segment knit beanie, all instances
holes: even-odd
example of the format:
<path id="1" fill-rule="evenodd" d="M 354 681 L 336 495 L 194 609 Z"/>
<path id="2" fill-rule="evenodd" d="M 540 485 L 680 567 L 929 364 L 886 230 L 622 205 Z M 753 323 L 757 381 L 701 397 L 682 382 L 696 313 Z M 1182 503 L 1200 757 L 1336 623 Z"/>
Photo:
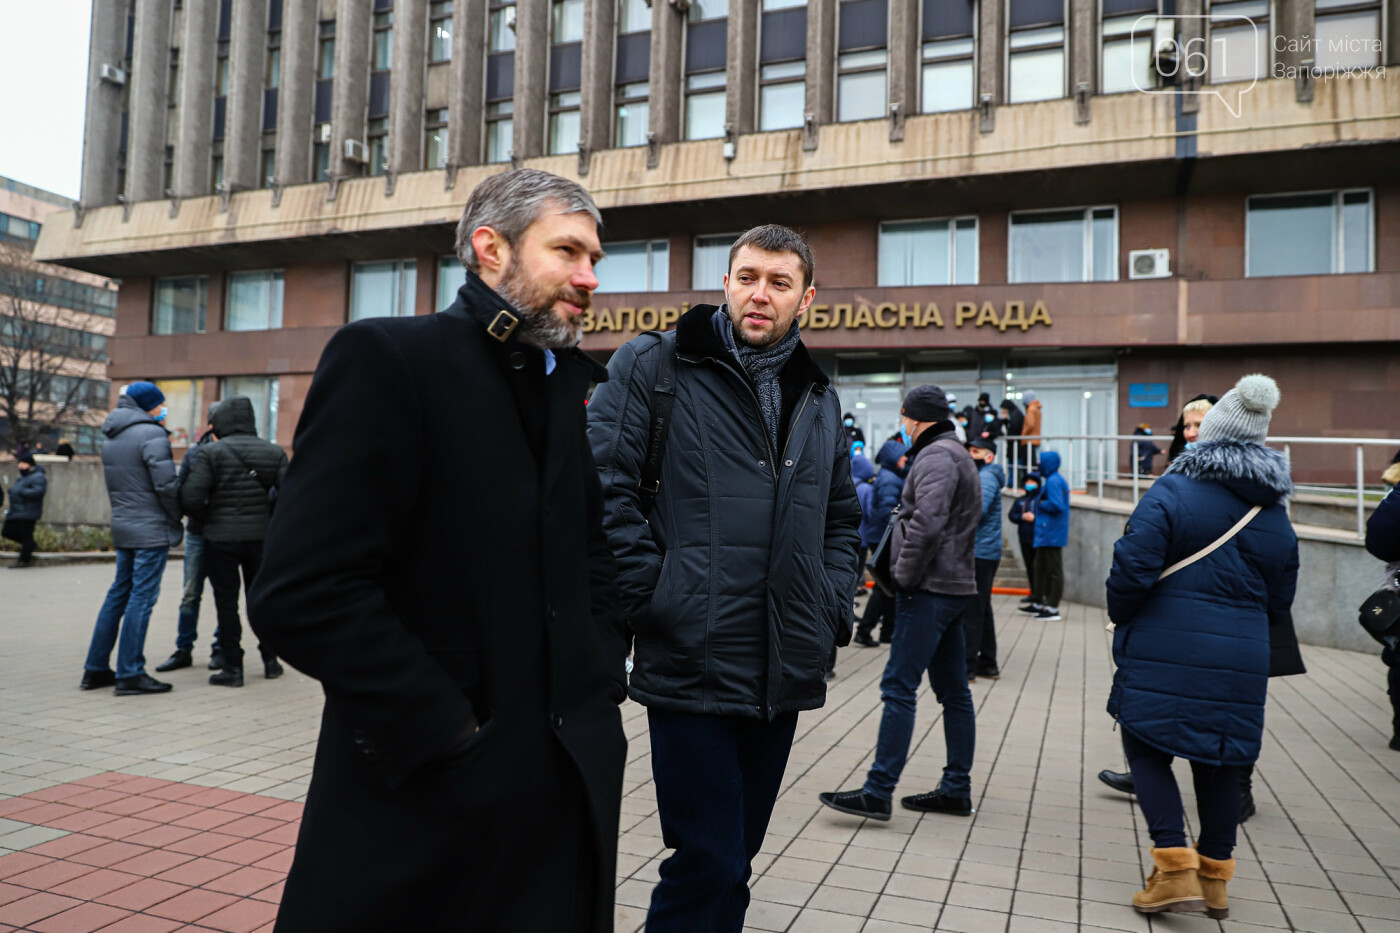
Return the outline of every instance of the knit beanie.
<path id="1" fill-rule="evenodd" d="M 1028 405 L 1037 400 L 1037 395 L 1035 391 L 1031 390 L 1025 390 L 1022 394 L 1022 402 Z"/>
<path id="2" fill-rule="evenodd" d="M 1198 443 L 1228 439 L 1263 444 L 1267 437 L 1272 413 L 1280 401 L 1280 393 L 1276 382 L 1266 375 L 1252 374 L 1244 377 L 1211 408 L 1200 425 Z"/>
<path id="3" fill-rule="evenodd" d="M 165 397 L 159 388 L 149 381 L 138 381 L 130 384 L 124 392 L 130 398 L 144 411 L 150 411 L 165 403 Z"/>
<path id="4" fill-rule="evenodd" d="M 949 418 L 951 411 L 947 398 L 942 389 L 934 385 L 920 385 L 912 389 L 905 397 L 901 412 L 906 417 L 913 421 L 924 423 L 935 423 Z"/>

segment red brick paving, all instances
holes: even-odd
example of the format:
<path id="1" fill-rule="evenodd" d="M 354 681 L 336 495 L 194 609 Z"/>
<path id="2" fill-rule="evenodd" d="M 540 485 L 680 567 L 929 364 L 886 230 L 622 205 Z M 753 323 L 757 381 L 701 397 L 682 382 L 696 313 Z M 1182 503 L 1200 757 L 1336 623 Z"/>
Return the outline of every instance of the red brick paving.
<path id="1" fill-rule="evenodd" d="M 0 933 L 175 933 L 181 931 L 232 933 L 271 933 L 303 809 L 300 803 L 113 772 L 0 801 L 0 818 L 65 830 L 70 834 L 0 858 Z"/>

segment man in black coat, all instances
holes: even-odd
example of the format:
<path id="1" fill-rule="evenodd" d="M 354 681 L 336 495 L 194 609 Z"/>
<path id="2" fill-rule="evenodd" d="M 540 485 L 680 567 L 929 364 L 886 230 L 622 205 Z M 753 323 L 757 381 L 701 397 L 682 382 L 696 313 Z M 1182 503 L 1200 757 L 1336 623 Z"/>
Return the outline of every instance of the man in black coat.
<path id="1" fill-rule="evenodd" d="M 649 933 L 676 931 L 739 932 L 748 905 L 750 862 L 763 842 L 794 735 L 798 711 L 821 707 L 835 642 L 848 640 L 858 564 L 860 510 L 850 472 L 849 440 L 836 394 L 801 342 L 796 320 L 814 298 L 812 254 L 804 241 L 788 228 L 767 225 L 746 232 L 731 248 L 725 306 L 696 305 L 665 337 L 641 336 L 619 348 L 608 365 L 612 379 L 597 389 L 589 406 L 589 438 L 602 475 L 608 538 L 618 558 L 618 580 L 636 648 L 629 695 L 647 707 L 653 770 L 663 838 L 676 851 L 662 866 L 646 923 Z M 653 509 L 645 514 L 640 487 L 662 354 L 674 354 L 675 398 Z"/>
<path id="2" fill-rule="evenodd" d="M 276 929 L 285 933 L 376 931 L 611 931 L 616 848 L 626 744 L 617 704 L 623 699 L 626 648 L 613 588 L 614 565 L 602 532 L 598 477 L 586 439 L 584 396 L 590 382 L 608 375 L 576 346 L 600 255 L 597 207 L 578 184 L 543 172 L 520 170 L 492 176 L 473 190 L 458 228 L 457 250 L 469 273 L 453 305 L 438 315 L 363 320 L 343 327 L 328 344 L 310 388 L 251 601 L 253 630 L 284 660 L 323 683 L 326 701 L 315 767 Z M 365 496 L 366 482 L 378 479 L 393 493 Z"/>

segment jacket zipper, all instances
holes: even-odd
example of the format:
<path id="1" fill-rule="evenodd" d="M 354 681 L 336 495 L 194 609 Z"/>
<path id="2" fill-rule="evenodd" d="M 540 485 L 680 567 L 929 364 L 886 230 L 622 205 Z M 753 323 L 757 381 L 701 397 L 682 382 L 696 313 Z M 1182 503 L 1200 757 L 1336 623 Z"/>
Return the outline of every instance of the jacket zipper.
<path id="1" fill-rule="evenodd" d="M 784 456 L 789 445 L 797 424 L 798 423 L 812 392 L 812 388 L 810 384 L 804 392 L 801 404 L 791 420 L 789 426 L 789 431 L 783 445 L 782 456 Z"/>
<path id="2" fill-rule="evenodd" d="M 743 386 L 753 403 L 752 414 L 756 417 L 769 459 L 770 474 L 776 484 L 778 478 L 776 462 L 770 437 L 762 418 L 760 403 L 754 390 L 747 380 L 734 370 L 726 363 L 713 357 L 706 357 L 714 362 Z"/>

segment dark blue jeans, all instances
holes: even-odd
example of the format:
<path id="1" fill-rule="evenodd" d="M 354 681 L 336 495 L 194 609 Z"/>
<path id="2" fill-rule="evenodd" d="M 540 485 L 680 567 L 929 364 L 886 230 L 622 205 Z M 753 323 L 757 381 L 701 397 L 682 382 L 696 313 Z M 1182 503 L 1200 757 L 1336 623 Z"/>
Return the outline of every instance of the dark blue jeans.
<path id="1" fill-rule="evenodd" d="M 1182 800 L 1172 767 L 1174 756 L 1143 741 L 1123 730 L 1123 746 L 1133 778 L 1134 790 L 1147 823 L 1154 847 L 1160 848 L 1187 847 Z M 1199 822 L 1197 846 L 1201 854 L 1213 859 L 1229 860 L 1235 845 L 1241 802 L 1240 768 L 1207 765 L 1193 760 L 1190 764 L 1197 803 Z"/>
<path id="2" fill-rule="evenodd" d="M 96 672 L 109 671 L 111 655 L 114 645 L 117 649 L 116 677 L 120 679 L 138 676 L 145 673 L 144 643 L 150 616 L 158 597 L 159 588 L 168 557 L 168 548 L 116 549 L 116 575 L 97 618 L 84 670 Z"/>
<path id="3" fill-rule="evenodd" d="M 656 795 L 665 845 L 676 850 L 660 867 L 660 882 L 653 891 L 646 927 L 647 933 L 741 933 L 748 903 L 751 862 L 763 843 L 793 740 L 798 713 L 783 714 L 771 722 L 727 716 L 680 713 L 649 708 L 648 715 Z"/>
<path id="4" fill-rule="evenodd" d="M 197 625 L 205 582 L 207 577 L 204 553 L 204 540 L 202 535 L 187 530 L 185 537 L 183 568 L 184 590 L 178 616 L 176 648 L 183 650 L 191 650 L 197 638 Z M 219 644 L 216 627 L 211 647 L 217 651 Z"/>
<path id="5" fill-rule="evenodd" d="M 939 788 L 947 796 L 970 797 L 970 774 L 975 748 L 975 711 L 968 683 L 963 631 L 959 618 L 971 608 L 973 597 L 940 595 L 919 591 L 896 594 L 896 627 L 881 687 L 883 708 L 875 760 L 864 786 L 865 792 L 883 800 L 891 800 L 908 756 L 915 723 L 918 689 L 925 670 L 938 702 L 942 705 L 947 762 Z"/>

